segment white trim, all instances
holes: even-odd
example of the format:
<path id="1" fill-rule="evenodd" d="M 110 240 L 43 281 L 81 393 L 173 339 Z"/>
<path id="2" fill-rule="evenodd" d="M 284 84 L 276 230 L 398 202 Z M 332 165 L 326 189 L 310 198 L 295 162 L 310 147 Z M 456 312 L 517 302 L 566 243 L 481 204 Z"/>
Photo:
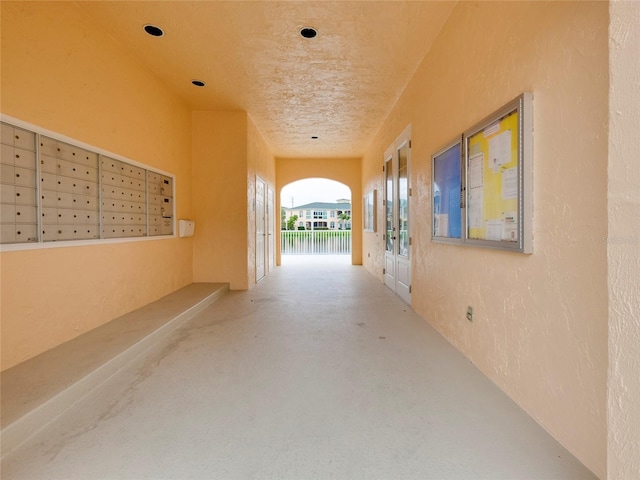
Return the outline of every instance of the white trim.
<path id="1" fill-rule="evenodd" d="M 0 253 L 4 252 L 26 250 L 36 250 L 46 248 L 59 248 L 85 246 L 95 246 L 107 244 L 125 243 L 132 242 L 166 240 L 172 238 L 178 238 L 175 233 L 172 235 L 168 235 L 141 237 L 127 237 L 107 239 L 79 240 L 59 241 L 55 241 L 32 243 L 26 243 L 4 244 L 0 245 Z"/>

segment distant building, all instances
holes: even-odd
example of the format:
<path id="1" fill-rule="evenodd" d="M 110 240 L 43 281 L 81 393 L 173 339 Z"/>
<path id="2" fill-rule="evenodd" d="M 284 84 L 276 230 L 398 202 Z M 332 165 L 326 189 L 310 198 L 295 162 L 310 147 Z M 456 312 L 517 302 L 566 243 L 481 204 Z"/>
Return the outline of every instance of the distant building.
<path id="1" fill-rule="evenodd" d="M 293 216 L 297 216 L 294 226 L 296 230 L 351 230 L 351 202 L 347 199 L 340 199 L 335 203 L 315 202 L 289 208 L 284 208 L 285 212 L 285 218 L 281 229 L 286 229 L 290 218 Z"/>

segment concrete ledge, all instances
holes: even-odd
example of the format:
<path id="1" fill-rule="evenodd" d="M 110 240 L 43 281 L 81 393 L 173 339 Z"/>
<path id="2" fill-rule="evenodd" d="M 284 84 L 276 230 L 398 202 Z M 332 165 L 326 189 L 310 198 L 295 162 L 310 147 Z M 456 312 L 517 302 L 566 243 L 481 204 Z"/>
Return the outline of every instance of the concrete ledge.
<path id="1" fill-rule="evenodd" d="M 1 421 L 2 453 L 3 457 L 110 378 L 129 363 L 229 290 L 229 285 L 220 283 L 194 283 L 137 310 L 133 311 L 7 370 L 1 373 Z"/>

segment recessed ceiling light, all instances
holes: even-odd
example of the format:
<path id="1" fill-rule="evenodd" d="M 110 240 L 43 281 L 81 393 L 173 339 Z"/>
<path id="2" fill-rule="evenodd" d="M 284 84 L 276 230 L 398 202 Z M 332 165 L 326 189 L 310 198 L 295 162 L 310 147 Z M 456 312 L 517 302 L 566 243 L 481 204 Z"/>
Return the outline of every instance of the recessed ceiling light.
<path id="1" fill-rule="evenodd" d="M 161 28 L 151 24 L 147 24 L 143 26 L 146 33 L 152 36 L 158 37 L 162 37 L 164 35 L 164 31 Z"/>
<path id="2" fill-rule="evenodd" d="M 198 80 L 192 80 L 192 84 L 198 87 L 203 87 L 205 86 L 205 82 Z"/>
<path id="3" fill-rule="evenodd" d="M 310 39 L 316 37 L 318 33 L 316 29 L 312 27 L 303 27 L 300 31 L 300 35 L 305 38 Z"/>

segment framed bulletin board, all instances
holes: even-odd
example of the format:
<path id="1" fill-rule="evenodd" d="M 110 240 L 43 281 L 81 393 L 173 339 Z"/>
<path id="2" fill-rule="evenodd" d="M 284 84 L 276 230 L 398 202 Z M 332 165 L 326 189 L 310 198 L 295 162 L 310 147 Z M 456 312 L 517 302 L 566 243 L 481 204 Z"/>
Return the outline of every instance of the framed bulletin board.
<path id="1" fill-rule="evenodd" d="M 462 242 L 462 209 L 463 205 L 462 188 L 463 171 L 462 166 L 462 141 L 460 137 L 432 156 L 432 240 L 437 242 L 458 243 Z"/>
<path id="2" fill-rule="evenodd" d="M 375 189 L 368 192 L 363 198 L 363 211 L 364 227 L 364 231 L 371 232 L 376 232 L 376 195 L 377 191 Z"/>
<path id="3" fill-rule="evenodd" d="M 466 190 L 465 243 L 526 253 L 532 253 L 532 131 L 531 93 L 524 93 L 466 132 L 463 137 L 465 176 L 464 182 Z"/>

